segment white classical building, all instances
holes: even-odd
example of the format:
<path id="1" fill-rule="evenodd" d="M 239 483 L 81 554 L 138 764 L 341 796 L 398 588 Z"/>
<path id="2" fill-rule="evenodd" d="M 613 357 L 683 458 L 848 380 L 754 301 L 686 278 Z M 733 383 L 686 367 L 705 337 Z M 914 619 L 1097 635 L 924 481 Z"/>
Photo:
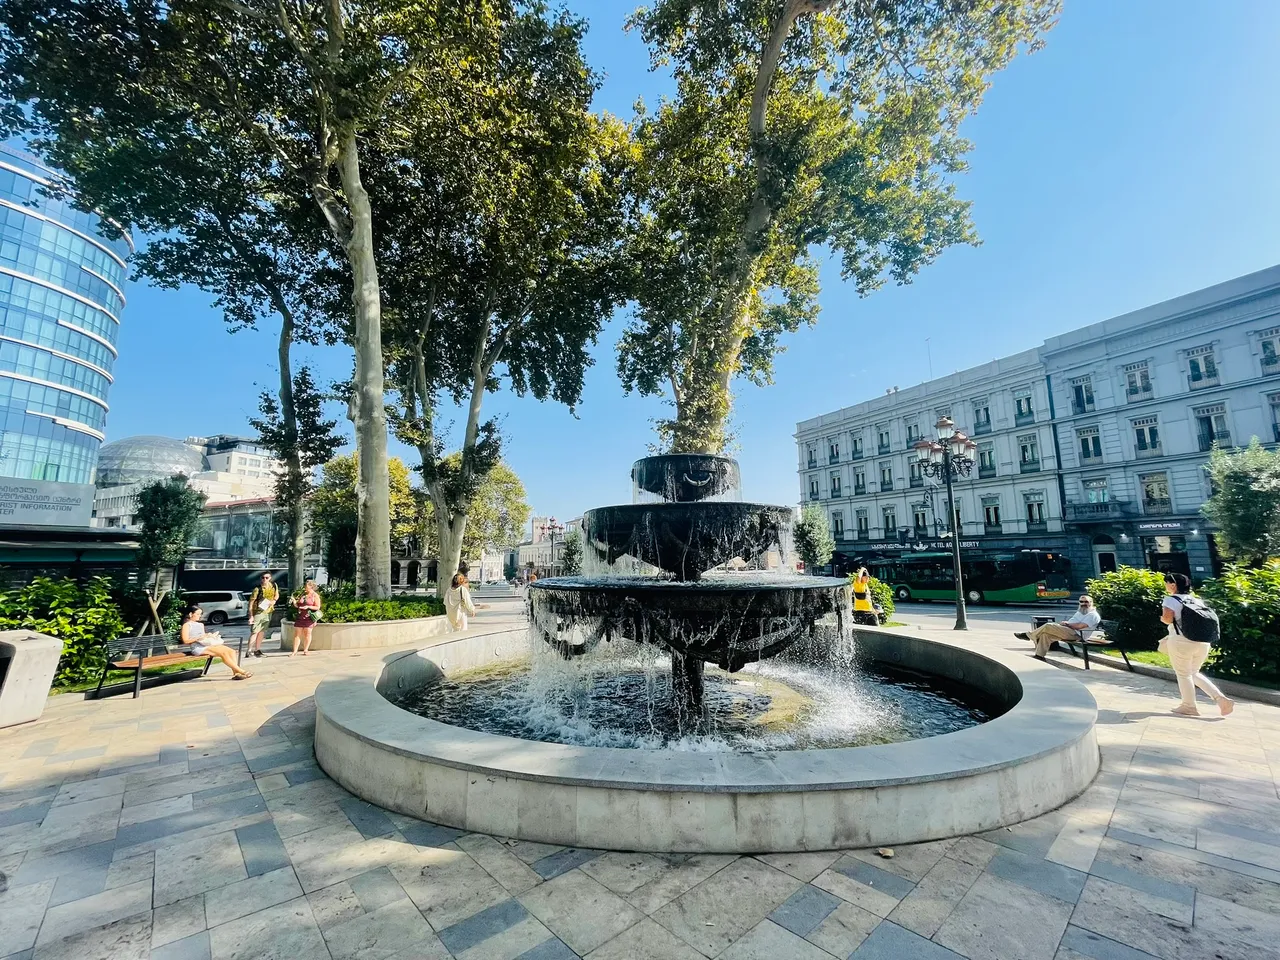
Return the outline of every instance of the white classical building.
<path id="1" fill-rule="evenodd" d="M 1213 446 L 1244 446 L 1254 436 L 1271 445 L 1280 440 L 1280 270 L 1277 266 L 1052 338 L 1039 347 L 800 422 L 796 430 L 802 503 L 819 505 L 828 518 L 837 543 L 836 566 L 848 566 L 863 557 L 940 542 L 948 513 L 940 483 L 920 476 L 911 445 L 945 413 L 979 445 L 974 473 L 956 483 L 956 504 L 963 540 L 968 549 L 1035 549 L 1069 554 L 1078 581 L 1121 563 L 1190 573 L 1196 580 L 1212 575 L 1216 559 L 1211 530 L 1198 512 L 1210 493 L 1204 465 Z"/>

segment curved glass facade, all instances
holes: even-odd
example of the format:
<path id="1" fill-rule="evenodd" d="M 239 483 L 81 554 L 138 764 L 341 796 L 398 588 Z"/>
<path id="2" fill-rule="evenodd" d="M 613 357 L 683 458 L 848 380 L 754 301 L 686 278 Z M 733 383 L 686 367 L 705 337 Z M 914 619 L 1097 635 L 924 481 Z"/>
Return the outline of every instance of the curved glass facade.
<path id="1" fill-rule="evenodd" d="M 122 232 L 60 199 L 44 196 L 40 188 L 56 176 L 31 157 L 0 144 L 0 478 L 92 484 L 108 411 L 107 398 L 115 356 L 131 244 Z"/>

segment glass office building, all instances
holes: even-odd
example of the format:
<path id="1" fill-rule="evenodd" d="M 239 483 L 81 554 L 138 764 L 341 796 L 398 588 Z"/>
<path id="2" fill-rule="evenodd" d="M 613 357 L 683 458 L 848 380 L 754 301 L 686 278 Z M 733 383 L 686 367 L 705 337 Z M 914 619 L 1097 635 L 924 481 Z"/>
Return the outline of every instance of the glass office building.
<path id="1" fill-rule="evenodd" d="M 93 484 L 99 446 L 103 440 L 111 385 L 131 242 L 126 234 L 92 214 L 78 211 L 66 200 L 45 196 L 40 189 L 57 176 L 31 157 L 9 146 L 0 145 L 0 483 L 8 490 L 20 489 L 13 481 L 27 481 L 28 496 L 49 496 L 50 484 Z"/>

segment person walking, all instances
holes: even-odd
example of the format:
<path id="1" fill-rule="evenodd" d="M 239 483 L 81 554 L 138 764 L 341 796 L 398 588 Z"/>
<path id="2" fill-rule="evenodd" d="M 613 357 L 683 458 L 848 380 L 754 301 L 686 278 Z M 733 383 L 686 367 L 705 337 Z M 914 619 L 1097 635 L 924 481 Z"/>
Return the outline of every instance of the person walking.
<path id="1" fill-rule="evenodd" d="M 1217 616 L 1207 604 L 1192 593 L 1189 579 L 1185 574 L 1166 573 L 1165 578 L 1166 596 L 1163 601 L 1161 619 L 1169 630 L 1161 645 L 1169 658 L 1176 675 L 1181 701 L 1171 712 L 1183 716 L 1200 716 L 1195 700 L 1197 687 L 1217 703 L 1222 716 L 1228 716 L 1234 709 L 1235 703 L 1224 695 L 1217 686 L 1200 672 L 1219 634 Z"/>
<path id="2" fill-rule="evenodd" d="M 192 604 L 184 610 L 184 620 L 180 633 L 182 644 L 190 647 L 193 654 L 200 656 L 208 655 L 222 660 L 232 671 L 234 680 L 246 680 L 253 674 L 244 670 L 238 665 L 236 651 L 223 644 L 219 633 L 207 633 L 201 620 L 204 613 L 199 605 Z"/>
<path id="3" fill-rule="evenodd" d="M 294 623 L 293 649 L 290 656 L 296 655 L 301 644 L 303 656 L 309 655 L 309 650 L 312 640 L 312 630 L 319 617 L 321 606 L 321 599 L 318 593 L 317 585 L 314 580 L 306 580 L 304 594 L 296 602 L 297 613 Z"/>
<path id="4" fill-rule="evenodd" d="M 465 631 L 468 626 L 468 618 L 476 615 L 476 609 L 471 597 L 467 576 L 460 570 L 452 579 L 450 588 L 446 593 L 444 599 L 445 610 L 449 625 L 454 631 Z"/>
<path id="5" fill-rule="evenodd" d="M 1029 632 L 1017 632 L 1013 635 L 1019 639 L 1032 641 L 1035 645 L 1034 657 L 1044 661 L 1048 651 L 1057 640 L 1073 643 L 1083 643 L 1090 638 L 1099 625 L 1101 618 L 1094 605 L 1091 597 L 1086 594 L 1079 598 L 1077 611 L 1066 621 L 1047 624 Z"/>
<path id="6" fill-rule="evenodd" d="M 279 598 L 279 588 L 273 582 L 271 573 L 265 572 L 261 575 L 260 584 L 252 591 L 249 607 L 251 633 L 247 655 L 261 658 L 263 654 L 261 648 L 263 637 L 270 624 L 271 614 Z"/>

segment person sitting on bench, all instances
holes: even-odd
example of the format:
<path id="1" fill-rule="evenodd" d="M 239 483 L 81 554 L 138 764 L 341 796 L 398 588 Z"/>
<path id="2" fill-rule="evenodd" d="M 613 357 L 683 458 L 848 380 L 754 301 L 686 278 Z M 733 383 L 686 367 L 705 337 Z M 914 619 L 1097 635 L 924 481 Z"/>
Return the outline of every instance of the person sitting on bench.
<path id="1" fill-rule="evenodd" d="M 1080 597 L 1077 611 L 1066 621 L 1047 624 L 1029 632 L 1018 632 L 1013 635 L 1019 639 L 1032 641 L 1035 645 L 1035 658 L 1045 661 L 1047 652 L 1055 641 L 1062 641 L 1082 644 L 1090 638 L 1099 625 L 1101 618 L 1093 604 L 1092 598 L 1087 594 Z"/>
<path id="2" fill-rule="evenodd" d="M 181 629 L 181 640 L 183 645 L 189 645 L 193 653 L 200 656 L 212 656 L 221 660 L 233 671 L 233 680 L 242 680 L 250 678 L 253 674 L 239 667 L 236 652 L 229 647 L 220 643 L 221 637 L 219 633 L 207 633 L 202 622 L 203 611 L 198 604 L 192 604 L 184 611 L 184 622 Z"/>

